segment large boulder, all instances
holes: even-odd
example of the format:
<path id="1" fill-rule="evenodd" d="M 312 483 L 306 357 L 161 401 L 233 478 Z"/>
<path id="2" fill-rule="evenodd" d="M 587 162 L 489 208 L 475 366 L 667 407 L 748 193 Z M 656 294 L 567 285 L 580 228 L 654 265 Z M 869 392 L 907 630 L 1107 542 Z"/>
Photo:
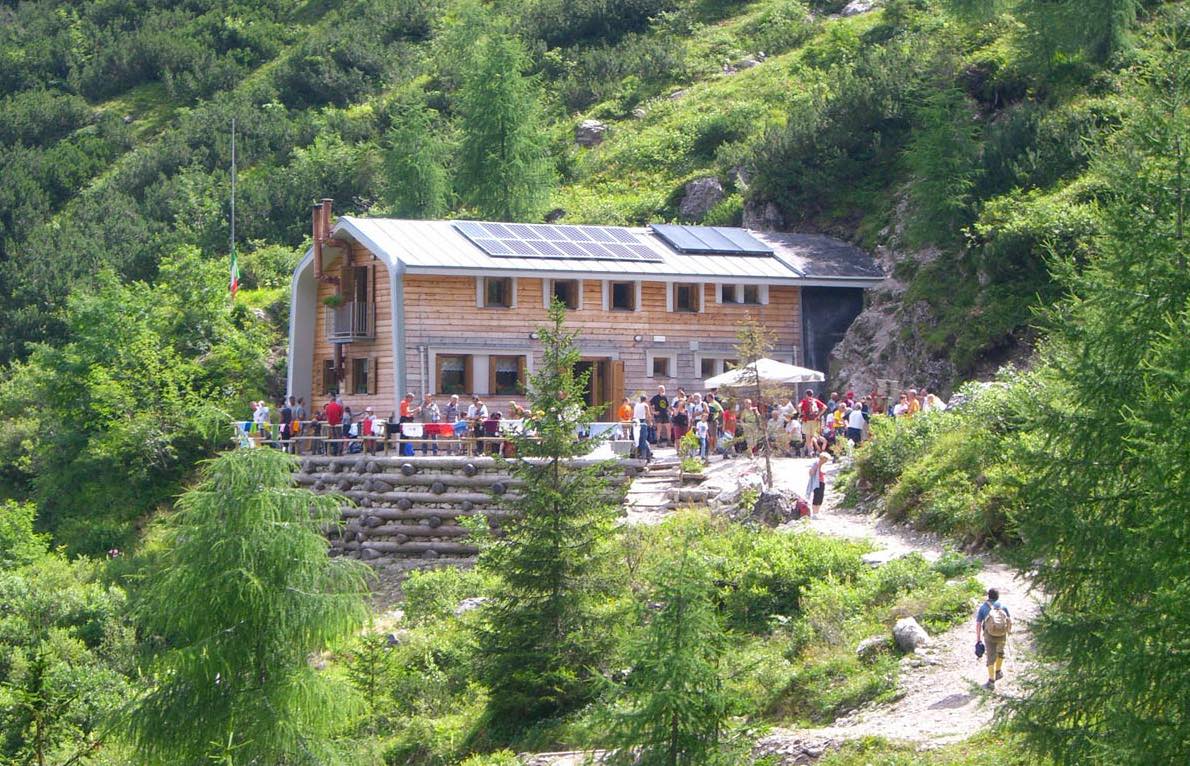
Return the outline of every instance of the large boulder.
<path id="1" fill-rule="evenodd" d="M 904 652 L 912 652 L 920 646 L 930 645 L 930 637 L 924 628 L 912 617 L 906 617 L 898 620 L 893 629 L 893 638 L 899 649 Z"/>
<path id="2" fill-rule="evenodd" d="M 585 119 L 575 129 L 575 141 L 578 145 L 586 147 L 591 147 L 599 145 L 605 139 L 608 128 L 606 124 L 600 121 L 592 119 Z"/>
<path id="3" fill-rule="evenodd" d="M 840 16 L 847 17 L 863 14 L 872 11 L 876 5 L 876 0 L 851 0 L 840 12 Z"/>
<path id="4" fill-rule="evenodd" d="M 679 207 L 679 213 L 682 220 L 695 221 L 701 221 L 710 210 L 725 197 L 723 186 L 716 177 L 704 177 L 692 180 L 685 185 L 684 194 Z"/>
<path id="5" fill-rule="evenodd" d="M 860 642 L 856 649 L 857 658 L 863 661 L 870 661 L 888 650 L 891 645 L 891 641 L 887 635 L 877 635 L 866 639 Z"/>

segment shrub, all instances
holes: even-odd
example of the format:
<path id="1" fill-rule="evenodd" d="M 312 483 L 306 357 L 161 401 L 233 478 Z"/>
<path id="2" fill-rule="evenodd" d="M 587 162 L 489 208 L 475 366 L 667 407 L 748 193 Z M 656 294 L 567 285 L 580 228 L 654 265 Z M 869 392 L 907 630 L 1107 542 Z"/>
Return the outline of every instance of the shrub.
<path id="1" fill-rule="evenodd" d="M 403 606 L 404 620 L 414 626 L 424 625 L 432 621 L 452 616 L 460 600 L 481 595 L 485 591 L 486 578 L 476 570 L 453 567 L 444 567 L 439 569 L 420 570 L 412 572 L 402 587 L 405 597 Z"/>

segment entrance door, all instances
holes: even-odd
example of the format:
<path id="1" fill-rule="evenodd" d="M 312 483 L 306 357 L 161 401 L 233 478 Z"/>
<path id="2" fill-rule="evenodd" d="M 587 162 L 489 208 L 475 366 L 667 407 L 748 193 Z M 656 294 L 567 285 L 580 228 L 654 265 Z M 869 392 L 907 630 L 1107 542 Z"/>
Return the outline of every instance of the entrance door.
<path id="1" fill-rule="evenodd" d="M 597 415 L 601 420 L 610 421 L 616 420 L 616 409 L 623 396 L 624 374 L 622 361 L 605 358 L 584 358 L 575 365 L 575 374 L 589 373 L 584 392 L 584 401 L 588 407 L 603 407 L 602 411 Z"/>

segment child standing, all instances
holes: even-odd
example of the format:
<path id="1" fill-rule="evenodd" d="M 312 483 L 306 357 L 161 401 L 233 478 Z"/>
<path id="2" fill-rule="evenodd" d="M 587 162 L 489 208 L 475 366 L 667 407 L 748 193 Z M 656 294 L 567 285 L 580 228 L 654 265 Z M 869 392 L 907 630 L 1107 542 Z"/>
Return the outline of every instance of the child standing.
<path id="1" fill-rule="evenodd" d="M 699 457 L 706 463 L 708 456 L 708 446 L 709 424 L 708 416 L 705 412 L 695 425 L 695 432 L 699 442 Z"/>

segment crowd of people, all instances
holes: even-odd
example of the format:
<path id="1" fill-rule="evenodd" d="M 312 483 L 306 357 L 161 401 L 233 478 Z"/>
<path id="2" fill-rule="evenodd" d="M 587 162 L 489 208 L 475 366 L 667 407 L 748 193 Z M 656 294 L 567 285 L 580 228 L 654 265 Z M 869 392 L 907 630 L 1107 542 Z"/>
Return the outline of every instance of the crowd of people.
<path id="1" fill-rule="evenodd" d="M 440 454 L 439 439 L 445 443 L 440 447 L 444 453 L 455 454 L 462 452 L 464 440 L 469 451 L 496 452 L 501 450 L 499 435 L 512 421 L 501 411 L 492 411 L 478 394 L 465 406 L 458 395 L 452 395 L 441 403 L 430 393 L 419 400 L 409 392 L 400 402 L 398 410 L 380 418 L 370 406 L 357 413 L 338 395 L 333 395 L 323 406 L 308 415 L 304 399 L 290 396 L 271 408 L 266 401 L 251 402 L 250 419 L 239 424 L 242 440 L 253 445 L 267 442 L 292 453 L 333 454 L 386 451 L 394 445 L 404 454 Z M 509 401 L 509 418 L 519 421 L 526 413 L 519 404 Z"/>
<path id="2" fill-rule="evenodd" d="M 672 396 L 662 384 L 651 398 L 644 393 L 623 399 L 616 412 L 621 437 L 632 440 L 636 456 L 650 460 L 655 446 L 678 446 L 689 433 L 692 455 L 708 462 L 714 454 L 726 458 L 750 450 L 771 449 L 778 454 L 796 457 L 838 453 L 845 440 L 857 445 L 868 438 L 870 418 L 874 412 L 900 418 L 947 408 L 945 402 L 929 389 L 907 389 L 893 403 L 876 393 L 860 398 L 852 391 L 831 393 L 824 401 L 808 388 L 799 397 L 788 392 L 763 402 L 714 390 L 690 393 L 679 387 Z M 515 427 L 527 413 L 516 401 L 508 402 L 507 412 L 493 409 L 477 394 L 465 405 L 458 394 L 440 400 L 427 392 L 420 400 L 409 392 L 387 417 L 378 417 L 371 406 L 356 414 L 338 395 L 310 414 L 303 398 L 287 397 L 271 408 L 266 401 L 252 402 L 250 419 L 240 425 L 245 441 L 277 443 L 289 452 L 335 453 L 386 450 L 393 441 L 406 453 L 439 454 L 440 449 L 451 454 L 462 451 L 461 441 L 468 441 L 467 451 L 501 452 L 500 434 Z"/>
<path id="3" fill-rule="evenodd" d="M 633 425 L 637 455 L 649 460 L 655 446 L 677 446 L 688 432 L 694 432 L 698 446 L 698 457 L 704 460 L 717 453 L 728 459 L 733 453 L 760 449 L 762 442 L 788 456 L 815 456 L 825 452 L 836 453 L 845 439 L 857 445 L 868 437 L 871 414 L 882 413 L 894 417 L 911 417 L 919 412 L 946 409 L 945 403 L 931 390 L 907 389 L 895 403 L 888 403 L 876 392 L 860 399 L 852 390 L 842 394 L 833 391 L 824 402 L 809 388 L 798 397 L 787 392 L 769 402 L 754 402 L 751 398 L 719 394 L 717 390 L 690 393 L 681 388 L 671 397 L 663 384 L 652 397 L 640 393 L 635 403 L 626 396 L 618 409 L 619 422 Z M 761 439 L 766 429 L 770 438 Z"/>

